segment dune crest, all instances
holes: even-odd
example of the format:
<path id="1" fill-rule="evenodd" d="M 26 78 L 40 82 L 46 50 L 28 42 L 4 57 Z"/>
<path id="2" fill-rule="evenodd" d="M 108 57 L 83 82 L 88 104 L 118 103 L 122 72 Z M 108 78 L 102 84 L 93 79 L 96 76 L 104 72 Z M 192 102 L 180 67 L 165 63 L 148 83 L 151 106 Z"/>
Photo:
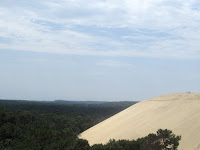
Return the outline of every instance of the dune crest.
<path id="1" fill-rule="evenodd" d="M 150 133 L 155 133 L 159 128 L 164 129 L 169 129 L 173 131 L 177 135 L 181 135 L 182 137 L 181 142 L 180 140 L 179 150 L 200 150 L 200 93 L 176 93 L 174 94 L 169 94 L 163 95 L 147 100 L 138 103 L 111 117 L 104 121 L 94 126 L 80 134 L 79 137 L 80 138 L 88 140 L 90 145 L 101 143 L 105 144 L 111 139 L 127 139 L 131 140 L 146 136 Z"/>

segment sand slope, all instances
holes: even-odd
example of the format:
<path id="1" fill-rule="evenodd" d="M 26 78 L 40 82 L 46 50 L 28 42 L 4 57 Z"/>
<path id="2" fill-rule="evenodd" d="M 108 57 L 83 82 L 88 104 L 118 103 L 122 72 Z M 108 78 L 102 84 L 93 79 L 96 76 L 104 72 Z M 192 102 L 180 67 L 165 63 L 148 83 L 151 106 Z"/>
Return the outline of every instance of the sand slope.
<path id="1" fill-rule="evenodd" d="M 179 148 L 179 150 L 200 150 L 200 93 L 178 93 L 176 94 L 170 94 L 164 95 L 147 100 L 143 101 L 132 106 L 91 128 L 80 134 L 79 138 L 87 139 L 91 145 L 98 143 L 107 143 L 111 139 L 136 139 L 147 135 L 150 133 L 155 133 L 159 128 L 172 130 L 176 135 L 181 135 L 182 137 Z"/>

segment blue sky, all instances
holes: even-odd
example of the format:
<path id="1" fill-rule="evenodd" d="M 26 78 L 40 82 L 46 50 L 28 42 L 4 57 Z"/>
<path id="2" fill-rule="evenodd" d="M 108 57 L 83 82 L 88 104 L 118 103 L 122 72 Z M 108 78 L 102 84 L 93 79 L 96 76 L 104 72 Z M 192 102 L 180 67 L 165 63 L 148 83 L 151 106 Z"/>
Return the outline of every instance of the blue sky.
<path id="1" fill-rule="evenodd" d="M 41 1 L 33 0 L 0 0 L 0 7 L 0 98 L 13 99 L 19 99 L 50 100 L 57 99 L 80 100 L 142 100 L 162 94 L 190 91 L 195 92 L 200 92 L 200 4 L 197 0 L 183 0 L 179 1 L 165 0 L 98 0 L 88 0 L 84 1 L 78 0 L 45 0 Z"/>

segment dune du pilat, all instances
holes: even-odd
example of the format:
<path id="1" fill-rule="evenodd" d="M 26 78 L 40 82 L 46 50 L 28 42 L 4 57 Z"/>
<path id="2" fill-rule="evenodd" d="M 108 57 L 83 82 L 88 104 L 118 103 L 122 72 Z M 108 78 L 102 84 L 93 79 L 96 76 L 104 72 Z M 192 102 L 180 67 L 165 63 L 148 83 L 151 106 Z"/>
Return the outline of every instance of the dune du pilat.
<path id="1" fill-rule="evenodd" d="M 123 139 L 127 139 L 131 140 L 146 136 L 150 133 L 155 133 L 159 129 L 169 129 L 173 131 L 177 135 L 181 135 L 181 139 L 180 143 L 179 150 L 194 150 L 200 149 L 200 93 L 177 93 L 175 94 L 169 94 L 160 96 L 147 100 L 138 103 L 111 117 L 104 121 L 90 128 L 79 135 L 79 139 L 80 138 L 88 140 L 90 145 L 101 143 L 105 144 L 111 139 L 117 139 L 115 140 Z"/>

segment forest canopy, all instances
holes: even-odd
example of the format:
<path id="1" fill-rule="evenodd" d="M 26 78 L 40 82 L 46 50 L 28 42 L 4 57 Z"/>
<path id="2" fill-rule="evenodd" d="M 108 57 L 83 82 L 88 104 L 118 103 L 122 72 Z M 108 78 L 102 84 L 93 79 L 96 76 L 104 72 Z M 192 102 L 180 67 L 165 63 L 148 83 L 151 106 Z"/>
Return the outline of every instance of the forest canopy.
<path id="1" fill-rule="evenodd" d="M 115 103 L 87 104 L 66 104 L 59 102 L 46 103 L 38 102 L 10 101 L 0 101 L 0 149 L 5 150 L 27 150 L 25 149 L 34 150 L 163 150 L 176 150 L 179 144 L 181 137 L 173 134 L 172 131 L 165 129 L 166 130 L 159 129 L 156 134 L 149 134 L 148 136 L 138 139 L 130 141 L 128 140 L 122 140 L 116 141 L 111 139 L 106 145 L 98 144 L 91 146 L 88 143 L 88 141 L 82 139 L 78 139 L 77 136 L 82 132 L 92 126 L 122 110 L 133 104 L 125 102 L 119 104 Z"/>

